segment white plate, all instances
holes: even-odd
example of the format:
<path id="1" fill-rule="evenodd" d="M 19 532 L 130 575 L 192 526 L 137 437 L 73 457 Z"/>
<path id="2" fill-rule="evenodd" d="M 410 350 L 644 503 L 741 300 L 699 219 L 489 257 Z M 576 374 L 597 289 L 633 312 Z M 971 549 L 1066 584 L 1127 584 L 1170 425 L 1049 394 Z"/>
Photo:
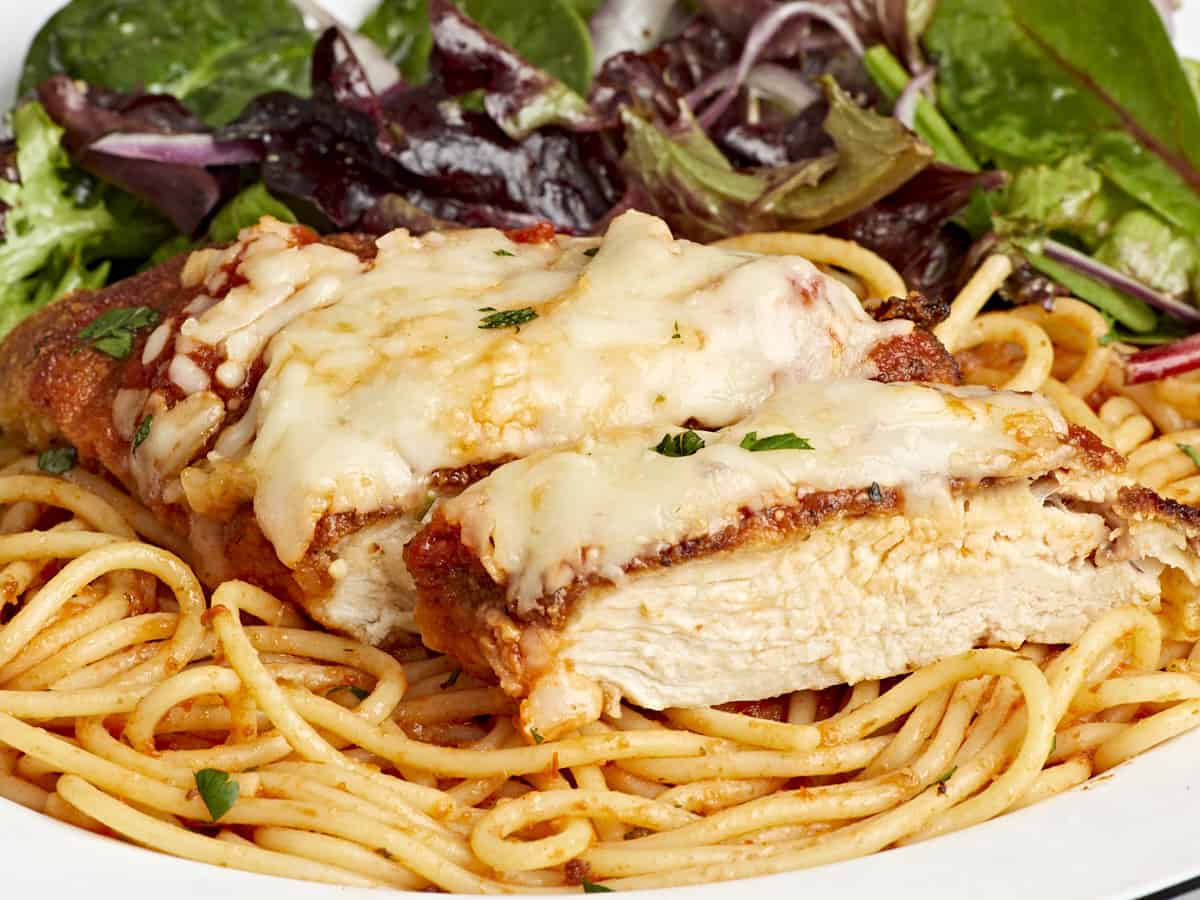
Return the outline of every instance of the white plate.
<path id="1" fill-rule="evenodd" d="M 713 900 L 736 893 L 774 900 L 830 896 L 933 900 L 1012 900 L 1016 897 L 1094 900 L 1134 898 L 1200 875 L 1195 823 L 1200 811 L 1200 731 L 1175 740 L 1074 791 L 994 821 L 926 843 L 827 867 L 752 880 L 671 891 L 670 900 Z M 63 896 L 74 889 L 100 900 L 151 896 L 173 900 L 220 900 L 251 895 L 257 900 L 355 900 L 380 897 L 378 892 L 322 886 L 241 873 L 167 857 L 89 834 L 0 799 L 0 897 Z M 61 3 L 54 0 L 0 0 L 0 107 L 7 104 L 26 45 L 42 20 Z M 1179 24 L 1181 48 L 1200 56 L 1200 0 L 1186 0 Z M 372 0 L 326 0 L 346 20 L 355 21 Z M 637 892 L 627 896 L 662 899 L 665 895 Z"/>

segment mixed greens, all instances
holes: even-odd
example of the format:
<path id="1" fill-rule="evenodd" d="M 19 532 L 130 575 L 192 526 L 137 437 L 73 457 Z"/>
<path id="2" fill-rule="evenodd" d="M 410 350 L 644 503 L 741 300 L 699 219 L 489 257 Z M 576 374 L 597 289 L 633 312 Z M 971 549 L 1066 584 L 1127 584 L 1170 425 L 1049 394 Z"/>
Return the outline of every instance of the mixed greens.
<path id="1" fill-rule="evenodd" d="M 331 232 L 489 225 L 512 230 L 548 223 L 564 233 L 595 234 L 619 211 L 637 207 L 665 217 L 676 233 L 702 241 L 753 230 L 824 230 L 859 241 L 891 261 L 910 284 L 938 302 L 952 295 L 985 252 L 1008 252 L 1018 263 L 1000 302 L 1041 302 L 1067 291 L 1095 305 L 1115 323 L 1110 340 L 1169 344 L 1200 324 L 1200 65 L 1178 58 L 1171 44 L 1168 0 L 878 0 L 521 0 L 381 0 L 356 32 L 310 0 L 74 0 L 45 25 L 29 49 L 9 140 L 0 150 L 0 334 L 64 292 L 99 286 L 203 242 L 226 241 L 265 212 Z M 1136 379 L 1200 365 L 1200 337 L 1150 351 L 1154 365 L 1129 368 Z"/>

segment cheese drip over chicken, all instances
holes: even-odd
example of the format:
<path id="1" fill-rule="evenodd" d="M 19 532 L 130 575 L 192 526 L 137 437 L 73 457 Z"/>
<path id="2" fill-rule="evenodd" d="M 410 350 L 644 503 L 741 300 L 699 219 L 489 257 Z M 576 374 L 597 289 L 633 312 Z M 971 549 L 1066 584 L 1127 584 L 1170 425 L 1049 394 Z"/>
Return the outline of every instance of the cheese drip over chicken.
<path id="1" fill-rule="evenodd" d="M 1072 460 L 1076 450 L 1062 440 L 1068 425 L 1051 403 L 1037 396 L 972 388 L 842 381 L 781 389 L 750 416 L 719 432 L 698 432 L 705 445 L 688 456 L 674 457 L 655 449 L 664 432 L 647 428 L 510 463 L 442 505 L 442 516 L 461 527 L 462 538 L 496 583 L 506 585 L 509 601 L 519 616 L 529 614 L 543 597 L 591 575 L 619 583 L 625 567 L 638 558 L 652 558 L 677 544 L 732 528 L 745 514 L 792 504 L 809 493 L 870 488 L 901 490 L 909 513 L 936 513 L 955 481 L 974 483 L 993 477 L 1018 478 L 1040 475 Z M 752 450 L 778 435 L 785 449 Z"/>
<path id="2" fill-rule="evenodd" d="M 718 428 L 747 416 L 784 383 L 876 374 L 869 353 L 882 342 L 912 332 L 911 322 L 873 322 L 850 291 L 799 257 L 762 257 L 675 240 L 661 220 L 631 211 L 615 220 L 602 241 L 561 238 L 522 244 L 491 228 L 413 237 L 401 230 L 379 239 L 374 259 L 295 239 L 296 231 L 265 219 L 230 248 L 193 254 L 184 277 L 207 290 L 178 328 L 171 369 L 181 390 L 210 410 L 209 427 L 191 442 L 213 446 L 207 462 L 220 465 L 222 482 L 238 484 L 253 501 L 257 522 L 285 565 L 295 565 L 309 549 L 318 522 L 329 513 L 402 514 L 427 507 L 429 478 L 436 471 L 514 458 L 620 428 L 694 421 Z M 135 459 L 139 479 L 170 480 L 178 470 L 181 422 L 158 409 L 150 437 Z M 199 349 L 221 358 L 212 378 L 222 390 L 236 389 L 260 358 L 266 367 L 244 417 L 224 428 L 210 380 L 187 362 Z M 183 490 L 201 497 L 204 489 L 185 477 Z"/>

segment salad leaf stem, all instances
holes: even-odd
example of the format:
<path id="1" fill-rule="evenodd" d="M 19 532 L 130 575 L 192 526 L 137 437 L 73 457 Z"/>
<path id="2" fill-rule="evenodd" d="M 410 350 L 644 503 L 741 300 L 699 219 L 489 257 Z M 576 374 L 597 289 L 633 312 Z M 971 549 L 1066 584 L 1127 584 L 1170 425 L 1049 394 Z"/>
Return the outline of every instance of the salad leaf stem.
<path id="1" fill-rule="evenodd" d="M 1042 252 L 1046 258 L 1066 266 L 1080 273 L 1153 306 L 1181 320 L 1195 324 L 1200 323 L 1200 310 L 1187 303 L 1167 296 L 1077 250 L 1052 239 L 1042 240 Z"/>
<path id="2" fill-rule="evenodd" d="M 933 148 L 937 160 L 971 172 L 979 172 L 980 166 L 958 137 L 934 104 L 924 97 L 919 97 L 916 102 L 913 130 Z M 864 66 L 874 82 L 889 100 L 895 102 L 909 83 L 910 76 L 892 52 L 885 45 L 876 45 L 867 50 L 863 57 Z"/>

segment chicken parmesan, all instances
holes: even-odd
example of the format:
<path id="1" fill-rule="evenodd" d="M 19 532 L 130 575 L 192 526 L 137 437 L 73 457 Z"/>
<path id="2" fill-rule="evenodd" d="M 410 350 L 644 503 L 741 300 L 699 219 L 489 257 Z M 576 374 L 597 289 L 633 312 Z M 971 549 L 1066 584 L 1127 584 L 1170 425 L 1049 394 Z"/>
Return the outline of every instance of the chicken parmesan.
<path id="1" fill-rule="evenodd" d="M 978 646 L 1073 642 L 1100 614 L 1120 605 L 1167 606 L 1200 585 L 1200 519 L 1195 510 L 1162 500 L 1121 474 L 1121 458 L 1038 396 L 978 389 L 857 380 L 783 387 L 749 416 L 722 430 L 669 433 L 649 427 L 536 454 L 502 467 L 441 506 L 405 553 L 421 594 L 416 616 L 426 643 L 496 677 L 509 694 L 524 698 L 522 720 L 528 730 L 556 736 L 616 708 L 622 698 L 643 708 L 702 707 L 894 676 Z"/>
<path id="2" fill-rule="evenodd" d="M 558 238 L 549 230 L 509 233 L 484 228 L 414 236 L 400 230 L 373 241 L 353 236 L 319 240 L 308 230 L 265 219 L 229 247 L 201 250 L 104 291 L 75 296 L 26 322 L 0 348 L 0 427 L 37 448 L 67 440 L 85 461 L 114 475 L 186 536 L 206 582 L 244 578 L 297 600 L 323 625 L 384 645 L 410 628 L 414 591 L 401 552 L 433 504 L 507 461 L 619 429 L 654 425 L 722 428 L 750 414 L 781 386 L 837 378 L 955 380 L 956 365 L 934 337 L 903 319 L 874 320 L 849 288 L 800 257 L 763 256 L 674 240 L 663 221 L 631 211 L 615 219 L 603 239 Z"/>

